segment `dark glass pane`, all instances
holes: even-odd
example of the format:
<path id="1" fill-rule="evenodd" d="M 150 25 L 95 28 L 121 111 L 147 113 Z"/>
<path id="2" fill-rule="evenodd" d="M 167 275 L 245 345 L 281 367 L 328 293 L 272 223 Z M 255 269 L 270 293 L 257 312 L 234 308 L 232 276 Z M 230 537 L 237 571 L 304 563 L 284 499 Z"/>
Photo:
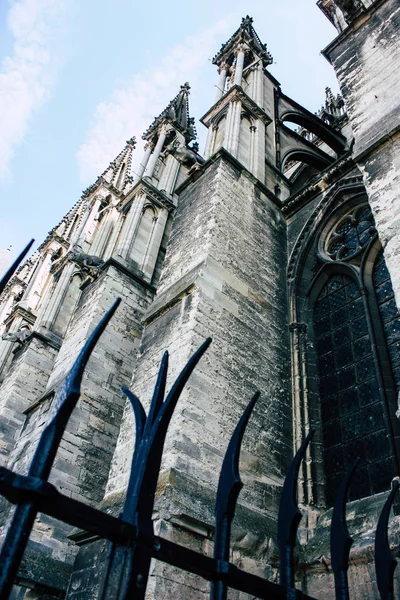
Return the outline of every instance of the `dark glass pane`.
<path id="1" fill-rule="evenodd" d="M 330 311 L 335 311 L 342 308 L 345 302 L 345 295 L 344 288 L 342 288 L 337 291 L 329 296 L 330 307 Z"/>
<path id="2" fill-rule="evenodd" d="M 357 465 L 359 466 L 356 469 L 349 487 L 349 500 L 354 500 L 360 498 L 365 497 L 371 494 L 371 487 L 370 483 L 368 470 L 366 466 Z"/>
<path id="3" fill-rule="evenodd" d="M 374 285 L 377 286 L 382 283 L 389 279 L 389 273 L 386 266 L 382 253 L 381 253 L 374 266 L 373 279 L 374 277 Z"/>
<path id="4" fill-rule="evenodd" d="M 390 280 L 389 280 L 385 282 L 387 283 L 383 283 L 376 287 L 376 294 L 378 301 L 378 303 L 381 303 L 390 298 L 393 296 L 393 291 L 392 286 Z"/>
<path id="5" fill-rule="evenodd" d="M 386 323 L 397 317 L 397 307 L 394 298 L 393 298 L 389 300 L 380 305 L 380 310 L 383 322 Z"/>
<path id="6" fill-rule="evenodd" d="M 356 364 L 357 382 L 361 383 L 375 376 L 375 364 L 372 355 L 368 355 L 368 356 L 364 358 Z"/>
<path id="7" fill-rule="evenodd" d="M 326 376 L 330 374 L 335 371 L 335 366 L 333 357 L 333 353 L 329 353 L 321 356 L 320 357 L 318 361 L 318 366 L 319 372 L 322 376 Z"/>
<path id="8" fill-rule="evenodd" d="M 341 392 L 340 397 L 340 412 L 341 416 L 345 416 L 354 411 L 359 410 L 358 397 L 358 392 L 356 387 L 354 387 Z"/>
<path id="9" fill-rule="evenodd" d="M 359 386 L 359 398 L 361 406 L 365 406 L 378 401 L 380 397 L 378 384 L 375 377 L 369 381 Z"/>
<path id="10" fill-rule="evenodd" d="M 356 339 L 368 333 L 368 327 L 367 322 L 364 316 L 357 319 L 355 319 L 352 323 L 352 334 L 354 339 Z"/>
<path id="11" fill-rule="evenodd" d="M 339 413 L 338 402 L 337 397 L 332 397 L 327 399 L 326 399 L 321 402 L 321 411 L 322 423 L 326 423 L 330 421 L 339 417 Z"/>
<path id="12" fill-rule="evenodd" d="M 333 342 L 335 347 L 339 347 L 351 341 L 351 331 L 349 327 L 345 325 L 345 327 L 341 327 L 333 332 Z"/>
<path id="13" fill-rule="evenodd" d="M 337 447 L 330 448 L 325 451 L 325 464 L 326 470 L 328 474 L 333 474 L 338 472 L 342 472 L 344 470 L 344 466 L 342 446 L 338 445 Z"/>
<path id="14" fill-rule="evenodd" d="M 361 413 L 358 411 L 342 418 L 342 433 L 343 441 L 348 441 L 354 438 L 361 436 L 362 432 Z"/>
<path id="15" fill-rule="evenodd" d="M 365 408 L 362 412 L 362 426 L 364 434 L 366 434 L 377 431 L 385 429 L 385 419 L 384 417 L 382 404 L 380 401 L 375 404 L 373 404 Z"/>
<path id="16" fill-rule="evenodd" d="M 357 283 L 343 275 L 334 275 L 328 282 L 315 305 L 316 315 L 314 322 L 320 384 L 321 414 L 328 502 L 332 503 L 340 481 L 356 457 L 360 456 L 361 460 L 350 495 L 352 499 L 364 497 L 376 490 L 383 491 L 388 472 L 384 471 L 378 482 L 372 482 L 371 467 L 376 464 L 383 465 L 384 469 L 388 468 L 385 461 L 390 457 L 385 418 L 376 376 L 376 368 L 371 345 L 363 301 Z M 400 343 L 400 332 L 392 298 L 382 302 L 389 337 L 393 342 L 390 352 L 398 357 L 399 372 L 395 375 L 400 378 L 400 354 L 396 346 Z M 370 223 L 359 223 L 359 229 L 348 230 L 345 244 L 360 242 L 360 237 L 366 232 L 371 236 Z M 386 280 L 382 282 L 382 297 L 386 297 L 390 292 Z M 343 241 L 341 252 L 345 252 Z"/>
<path id="17" fill-rule="evenodd" d="M 343 282 L 342 277 L 340 275 L 330 278 L 324 289 L 325 292 L 330 294 L 337 290 L 342 288 L 343 286 Z"/>
<path id="18" fill-rule="evenodd" d="M 337 474 L 332 474 L 326 471 L 326 497 L 327 503 L 330 507 L 334 504 L 336 495 L 340 485 L 344 473 L 341 472 Z"/>
<path id="19" fill-rule="evenodd" d="M 329 299 L 327 298 L 323 298 L 317 302 L 315 307 L 314 314 L 314 318 L 317 322 L 326 317 L 330 310 L 329 303 Z"/>
<path id="20" fill-rule="evenodd" d="M 391 486 L 391 482 L 394 473 L 393 468 L 392 459 L 385 459 L 369 466 L 370 477 L 372 485 L 372 493 L 378 493 L 385 490 L 389 490 Z"/>
<path id="21" fill-rule="evenodd" d="M 338 444 L 341 444 L 342 440 L 341 436 L 340 421 L 339 419 L 336 419 L 327 424 L 323 427 L 323 436 L 324 444 L 325 448 L 329 448 Z"/>
<path id="22" fill-rule="evenodd" d="M 337 311 L 331 313 L 331 317 L 332 327 L 335 328 L 344 323 L 348 321 L 348 317 L 347 308 L 343 305 L 339 310 L 335 310 Z"/>
<path id="23" fill-rule="evenodd" d="M 362 358 L 371 352 L 371 344 L 368 336 L 364 336 L 364 337 L 358 339 L 354 341 L 353 346 L 354 354 L 358 359 Z"/>
<path id="24" fill-rule="evenodd" d="M 389 352 L 393 367 L 394 366 L 396 366 L 400 361 L 400 342 L 399 341 L 392 343 L 389 347 Z"/>
<path id="25" fill-rule="evenodd" d="M 346 286 L 345 290 L 347 298 L 350 299 L 359 298 L 361 294 L 360 291 L 359 287 L 357 283 L 352 281 Z"/>
<path id="26" fill-rule="evenodd" d="M 354 439 L 344 445 L 344 457 L 345 469 L 348 469 L 357 457 L 365 456 L 365 451 L 364 444 L 362 436 L 361 438 Z"/>
<path id="27" fill-rule="evenodd" d="M 351 320 L 353 320 L 359 317 L 364 316 L 364 307 L 363 303 L 362 298 L 358 298 L 351 302 L 348 306 L 349 315 Z"/>
<path id="28" fill-rule="evenodd" d="M 339 383 L 339 387 L 341 391 L 355 384 L 356 382 L 355 370 L 353 366 L 350 366 L 345 368 L 338 372 Z"/>
<path id="29" fill-rule="evenodd" d="M 351 344 L 347 344 L 339 348 L 335 353 L 335 359 L 336 369 L 340 369 L 350 364 L 354 361 L 352 348 Z"/>
<path id="30" fill-rule="evenodd" d="M 317 349 L 318 355 L 322 355 L 327 353 L 331 351 L 333 349 L 332 336 L 329 334 L 322 337 L 317 340 Z"/>
<path id="31" fill-rule="evenodd" d="M 369 461 L 377 461 L 390 455 L 390 449 L 387 437 L 383 431 L 364 436 L 364 442 L 366 449 L 366 456 Z"/>
<path id="32" fill-rule="evenodd" d="M 318 338 L 325 335 L 330 332 L 331 329 L 330 318 L 325 316 L 324 318 L 321 318 L 321 320 L 316 322 L 314 328 L 316 337 Z"/>

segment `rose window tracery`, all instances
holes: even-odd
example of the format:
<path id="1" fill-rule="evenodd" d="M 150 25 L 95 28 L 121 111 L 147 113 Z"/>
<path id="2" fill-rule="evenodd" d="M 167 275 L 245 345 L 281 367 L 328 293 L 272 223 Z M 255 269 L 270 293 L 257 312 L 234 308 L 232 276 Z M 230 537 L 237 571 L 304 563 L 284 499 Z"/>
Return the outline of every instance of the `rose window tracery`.
<path id="1" fill-rule="evenodd" d="M 338 260 L 345 261 L 350 259 L 357 255 L 368 243 L 375 234 L 376 230 L 374 220 L 369 205 L 356 206 L 349 212 L 342 216 L 328 234 L 325 241 L 325 251 L 328 257 L 332 260 Z"/>

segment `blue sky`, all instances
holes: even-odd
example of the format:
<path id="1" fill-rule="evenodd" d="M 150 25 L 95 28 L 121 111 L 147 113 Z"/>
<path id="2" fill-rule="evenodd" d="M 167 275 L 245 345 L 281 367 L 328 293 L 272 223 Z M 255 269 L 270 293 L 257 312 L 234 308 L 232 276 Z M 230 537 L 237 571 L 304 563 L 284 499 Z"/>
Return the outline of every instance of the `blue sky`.
<path id="1" fill-rule="evenodd" d="M 210 60 L 240 24 L 241 17 L 250 14 L 254 19 L 255 29 L 275 59 L 270 71 L 281 82 L 283 91 L 312 111 L 317 110 L 323 102 L 325 86 L 338 90 L 333 70 L 319 52 L 335 37 L 335 30 L 316 6 L 314 0 L 249 0 L 245 3 L 234 0 L 204 0 L 190 4 L 176 1 L 92 0 L 0 0 L 0 250 L 12 244 L 13 255 L 33 236 L 36 240 L 36 246 L 79 198 L 82 190 L 94 181 L 132 135 L 140 137 L 151 121 L 178 91 L 181 84 L 188 80 L 192 87 L 190 101 L 192 115 L 198 120 L 213 103 L 218 75 Z M 205 128 L 197 123 L 201 152 L 204 146 Z M 140 159 L 140 143 L 136 152 L 136 160 Z"/>

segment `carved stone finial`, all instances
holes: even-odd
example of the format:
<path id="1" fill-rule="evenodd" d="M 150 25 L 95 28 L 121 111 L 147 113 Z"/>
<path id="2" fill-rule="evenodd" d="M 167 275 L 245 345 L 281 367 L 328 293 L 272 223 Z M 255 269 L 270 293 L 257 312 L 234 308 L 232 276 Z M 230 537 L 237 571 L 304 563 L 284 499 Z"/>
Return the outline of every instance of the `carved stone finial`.
<path id="1" fill-rule="evenodd" d="M 128 140 L 127 139 L 126 144 L 133 147 L 134 149 L 136 145 L 136 137 L 134 136 L 132 137 Z"/>
<path id="2" fill-rule="evenodd" d="M 244 28 L 248 28 L 252 25 L 253 21 L 253 18 L 248 15 L 245 16 L 247 17 L 242 18 L 241 24 L 241 28 L 246 29 Z"/>
<path id="3" fill-rule="evenodd" d="M 181 90 L 187 93 L 189 93 L 191 88 L 189 84 L 189 82 L 185 82 L 184 85 L 181 86 Z"/>

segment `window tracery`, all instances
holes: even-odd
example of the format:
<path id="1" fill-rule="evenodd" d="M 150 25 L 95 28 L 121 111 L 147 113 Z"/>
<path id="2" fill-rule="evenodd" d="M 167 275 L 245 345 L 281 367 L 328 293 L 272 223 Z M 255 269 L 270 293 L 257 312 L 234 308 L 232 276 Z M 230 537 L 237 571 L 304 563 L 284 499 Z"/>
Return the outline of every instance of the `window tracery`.
<path id="1" fill-rule="evenodd" d="M 325 496 L 328 504 L 332 505 L 340 481 L 357 455 L 362 458 L 350 490 L 350 499 L 357 499 L 387 490 L 396 471 L 398 453 L 393 429 L 397 404 L 397 394 L 400 389 L 400 322 L 389 275 L 380 246 L 369 204 L 352 199 L 353 203 L 327 222 L 320 235 L 316 247 L 321 262 L 320 275 L 315 277 L 311 293 L 313 300 L 313 327 L 318 378 L 319 413 L 322 432 L 322 451 L 326 477 Z"/>
<path id="2" fill-rule="evenodd" d="M 354 207 L 343 216 L 332 228 L 325 240 L 324 248 L 328 257 L 333 260 L 348 260 L 362 251 L 376 233 L 374 222 L 370 207 L 364 204 L 363 205 Z"/>

